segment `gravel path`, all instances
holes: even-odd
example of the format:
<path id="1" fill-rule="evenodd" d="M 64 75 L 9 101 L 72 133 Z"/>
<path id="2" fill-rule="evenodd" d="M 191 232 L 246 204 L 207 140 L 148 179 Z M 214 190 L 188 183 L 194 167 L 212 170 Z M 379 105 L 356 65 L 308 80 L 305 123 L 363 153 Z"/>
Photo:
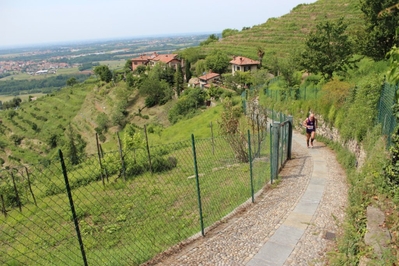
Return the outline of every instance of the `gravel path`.
<path id="1" fill-rule="evenodd" d="M 260 249 L 275 232 L 294 208 L 306 189 L 312 173 L 314 163 L 310 154 L 311 150 L 304 147 L 304 136 L 294 133 L 292 160 L 288 161 L 280 173 L 281 181 L 274 189 L 269 186 L 256 198 L 255 203 L 250 205 L 245 209 L 224 221 L 218 226 L 206 233 L 206 237 L 199 237 L 187 244 L 174 249 L 176 251 L 161 255 L 146 265 L 244 265 L 258 253 Z M 312 219 L 305 232 L 286 261 L 283 265 L 324 265 L 327 251 L 334 248 L 334 237 L 338 232 L 344 217 L 347 200 L 347 187 L 345 173 L 337 162 L 334 153 L 322 143 L 315 143 L 315 147 L 327 162 L 326 184 L 322 199 Z"/>

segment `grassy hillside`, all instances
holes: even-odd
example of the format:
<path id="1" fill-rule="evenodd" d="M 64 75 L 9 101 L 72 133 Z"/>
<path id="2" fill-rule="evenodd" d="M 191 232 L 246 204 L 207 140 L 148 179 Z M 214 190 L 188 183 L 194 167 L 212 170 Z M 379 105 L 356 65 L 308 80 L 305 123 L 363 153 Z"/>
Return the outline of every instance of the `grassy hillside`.
<path id="1" fill-rule="evenodd" d="M 332 20 L 344 17 L 346 22 L 349 24 L 348 31 L 352 31 L 357 28 L 363 26 L 362 13 L 358 7 L 358 0 L 352 0 L 348 1 L 342 0 L 320 0 L 312 4 L 301 4 L 292 9 L 290 13 L 278 18 L 270 18 L 264 24 L 255 25 L 250 29 L 241 31 L 232 36 L 222 39 L 218 42 L 211 43 L 206 49 L 222 49 L 232 55 L 240 55 L 255 59 L 257 59 L 257 48 L 262 47 L 265 52 L 264 60 L 267 61 L 269 56 L 283 57 L 302 47 L 307 34 L 314 29 L 316 24 L 327 19 Z"/>

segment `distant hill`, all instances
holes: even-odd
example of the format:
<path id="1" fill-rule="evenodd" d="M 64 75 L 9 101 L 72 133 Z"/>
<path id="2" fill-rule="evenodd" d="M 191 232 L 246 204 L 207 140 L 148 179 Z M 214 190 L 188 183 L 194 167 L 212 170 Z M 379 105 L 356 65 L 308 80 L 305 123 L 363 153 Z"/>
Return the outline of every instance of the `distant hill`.
<path id="1" fill-rule="evenodd" d="M 319 22 L 327 20 L 334 20 L 343 17 L 348 24 L 348 31 L 352 31 L 362 26 L 363 22 L 362 17 L 363 14 L 359 7 L 359 0 L 320 0 L 311 4 L 301 4 L 292 9 L 290 13 L 278 18 L 270 18 L 264 24 L 255 25 L 249 29 L 240 31 L 234 35 L 222 39 L 218 42 L 212 43 L 204 49 L 210 50 L 215 48 L 224 50 L 231 55 L 240 55 L 255 59 L 257 59 L 257 48 L 262 47 L 265 52 L 265 59 L 270 56 L 284 57 L 303 46 L 308 33 L 312 31 Z"/>

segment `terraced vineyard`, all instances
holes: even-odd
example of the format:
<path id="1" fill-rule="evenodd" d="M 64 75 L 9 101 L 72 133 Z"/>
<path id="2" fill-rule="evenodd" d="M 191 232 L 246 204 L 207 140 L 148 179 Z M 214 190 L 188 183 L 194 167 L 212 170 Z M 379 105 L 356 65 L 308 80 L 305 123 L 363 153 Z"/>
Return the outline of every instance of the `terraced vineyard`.
<path id="1" fill-rule="evenodd" d="M 236 34 L 223 39 L 218 42 L 214 42 L 204 49 L 211 50 L 216 48 L 221 49 L 232 55 L 240 55 L 255 59 L 257 59 L 257 48 L 262 47 L 265 52 L 265 59 L 270 56 L 284 57 L 303 46 L 308 33 L 314 29 L 318 22 L 329 20 L 334 20 L 343 17 L 348 25 L 348 31 L 353 31 L 363 25 L 362 16 L 363 14 L 358 6 L 358 0 L 352 0 L 348 1 L 340 0 L 320 0 L 312 4 L 301 4 L 294 8 L 290 13 L 278 18 L 271 18 L 262 24 L 253 26 L 251 29 L 241 31 Z"/>

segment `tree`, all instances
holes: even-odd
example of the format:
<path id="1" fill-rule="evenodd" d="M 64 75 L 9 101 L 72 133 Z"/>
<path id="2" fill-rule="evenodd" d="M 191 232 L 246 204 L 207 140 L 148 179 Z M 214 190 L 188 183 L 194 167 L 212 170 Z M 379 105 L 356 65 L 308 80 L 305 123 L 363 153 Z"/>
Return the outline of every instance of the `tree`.
<path id="1" fill-rule="evenodd" d="M 79 159 L 84 153 L 84 148 L 86 147 L 86 143 L 85 142 L 79 134 L 76 134 L 71 124 L 69 124 L 68 131 L 66 132 L 67 138 L 65 150 L 66 150 L 65 154 L 70 160 L 71 165 L 75 165 L 79 164 L 80 160 Z"/>
<path id="2" fill-rule="evenodd" d="M 187 60 L 186 59 L 185 66 L 185 72 L 186 82 L 188 83 L 192 76 L 191 67 L 191 62 Z"/>
<path id="3" fill-rule="evenodd" d="M 174 75 L 174 85 L 178 96 L 180 96 L 180 92 L 181 92 L 183 88 L 183 84 L 184 80 L 182 69 L 180 63 L 177 67 L 177 68 Z"/>
<path id="4" fill-rule="evenodd" d="M 151 107 L 157 104 L 163 104 L 167 102 L 172 96 L 171 91 L 173 92 L 170 87 L 169 82 L 161 78 L 161 76 L 166 77 L 170 80 L 169 72 L 165 73 L 161 64 L 157 64 L 149 73 L 149 76 L 142 83 L 139 88 L 139 92 L 143 95 L 147 96 L 146 103 L 146 107 Z M 173 83 L 174 74 L 172 71 L 172 85 Z"/>
<path id="5" fill-rule="evenodd" d="M 279 62 L 279 71 L 280 73 L 284 78 L 287 82 L 288 87 L 290 87 L 299 86 L 301 81 L 301 74 L 299 74 L 299 76 L 297 71 L 299 67 L 297 63 L 298 61 L 296 57 L 295 56 L 291 56 L 291 57 L 281 59 Z"/>
<path id="6" fill-rule="evenodd" d="M 112 80 L 112 75 L 113 77 L 111 70 L 107 67 L 109 66 L 103 65 L 99 65 L 101 66 L 96 66 L 94 70 L 94 73 L 100 77 L 100 80 L 108 83 L 109 82 Z"/>
<path id="7" fill-rule="evenodd" d="M 265 52 L 263 48 L 259 46 L 257 49 L 257 53 L 260 64 L 259 68 L 263 67 L 262 66 L 263 56 L 264 58 Z"/>
<path id="8" fill-rule="evenodd" d="M 126 74 L 131 72 L 132 70 L 132 63 L 131 59 L 127 59 L 129 60 L 126 60 L 126 62 L 124 66 L 124 71 Z"/>
<path id="9" fill-rule="evenodd" d="M 126 84 L 128 88 L 133 88 L 135 84 L 135 79 L 132 73 L 133 72 L 129 72 L 128 74 L 127 72 L 126 79 Z"/>
<path id="10" fill-rule="evenodd" d="M 140 75 L 145 73 L 146 71 L 146 66 L 144 65 L 138 65 L 136 69 L 135 70 L 136 73 Z"/>
<path id="11" fill-rule="evenodd" d="M 229 65 L 230 60 L 226 53 L 221 50 L 214 50 L 205 58 L 206 64 L 206 66 L 214 72 L 220 74 L 224 73 Z"/>
<path id="12" fill-rule="evenodd" d="M 179 53 L 180 57 L 192 63 L 194 63 L 201 59 L 203 59 L 205 58 L 205 54 L 204 53 L 201 49 L 201 47 L 190 47 L 185 49 Z"/>
<path id="13" fill-rule="evenodd" d="M 246 72 L 240 71 L 236 71 L 234 74 L 234 78 L 235 82 L 241 85 L 241 89 L 242 88 L 248 87 L 247 86 L 252 84 L 252 77 L 251 72 L 247 71 Z"/>
<path id="14" fill-rule="evenodd" d="M 321 73 L 329 81 L 332 77 L 334 72 L 339 71 L 345 71 L 347 67 L 351 67 L 355 62 L 350 60 L 352 56 L 352 45 L 348 36 L 344 33 L 347 27 L 342 18 L 335 22 L 325 21 L 316 25 L 316 31 L 310 33 L 308 38 L 306 41 L 306 49 L 302 52 L 301 57 L 300 65 L 310 72 L 317 73 Z"/>
<path id="15" fill-rule="evenodd" d="M 389 50 L 395 45 L 398 45 L 398 40 L 395 32 L 399 22 L 399 10 L 397 5 L 398 1 L 396 0 L 360 0 L 360 7 L 365 16 L 365 33 L 364 38 L 360 40 L 361 44 L 362 53 L 376 60 L 384 59 Z"/>
<path id="16" fill-rule="evenodd" d="M 107 131 L 108 127 L 109 120 L 108 116 L 104 113 L 100 113 L 96 118 L 95 120 L 97 124 L 97 125 L 101 132 L 103 131 Z"/>
<path id="17" fill-rule="evenodd" d="M 246 138 L 245 133 L 240 130 L 240 117 L 243 111 L 238 107 L 233 105 L 232 101 L 228 98 L 223 104 L 224 110 L 221 115 L 221 119 L 222 120 L 218 121 L 221 135 L 225 136 L 226 139 L 235 154 L 235 158 L 244 163 L 248 161 L 247 142 Z"/>
<path id="18" fill-rule="evenodd" d="M 207 65 L 205 59 L 200 59 L 202 60 L 198 60 L 195 65 L 195 73 L 197 77 L 202 76 L 205 71 L 207 71 Z"/>
<path id="19" fill-rule="evenodd" d="M 75 77 L 72 77 L 68 79 L 66 83 L 67 86 L 71 86 L 71 87 L 75 85 L 76 83 L 77 85 L 77 81 Z"/>
<path id="20" fill-rule="evenodd" d="M 200 43 L 200 47 L 201 46 L 207 45 L 211 43 L 219 40 L 219 36 L 218 38 L 215 34 L 211 34 L 208 38 L 208 39 Z"/>

